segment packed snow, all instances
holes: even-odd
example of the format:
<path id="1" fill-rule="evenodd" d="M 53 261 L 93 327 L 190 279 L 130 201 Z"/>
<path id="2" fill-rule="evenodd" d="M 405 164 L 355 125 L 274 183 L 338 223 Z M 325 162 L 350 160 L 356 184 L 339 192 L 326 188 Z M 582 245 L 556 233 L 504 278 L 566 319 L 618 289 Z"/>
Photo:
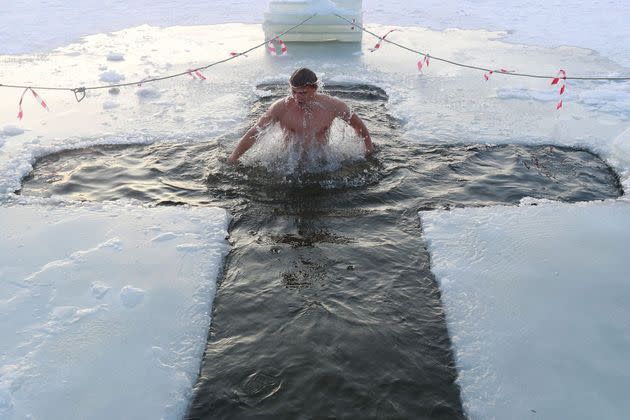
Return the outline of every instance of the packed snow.
<path id="1" fill-rule="evenodd" d="M 519 43 L 557 47 L 565 45 L 578 46 L 596 50 L 623 65 L 630 66 L 630 51 L 623 47 L 630 36 L 630 9 L 624 0 L 609 0 L 597 2 L 585 2 L 574 0 L 559 2 L 529 1 L 525 2 L 513 0 L 500 2 L 485 0 L 464 0 L 454 3 L 437 0 L 425 0 L 410 2 L 406 0 L 363 0 L 363 22 L 402 26 L 417 26 L 440 30 L 451 28 L 501 30 L 507 41 Z M 76 3 L 37 0 L 27 5 L 16 6 L 8 1 L 0 5 L 0 23 L 8 23 L 0 26 L 0 54 L 48 51 L 92 34 L 115 31 L 144 24 L 163 27 L 182 25 L 204 25 L 226 23 L 262 23 L 268 0 L 217 1 L 210 7 L 202 2 L 183 3 L 176 0 L 130 1 L 118 0 L 105 3 L 92 0 Z M 327 0 L 313 0 L 313 12 L 334 10 Z M 20 28 L 22 35 L 18 40 L 9 23 Z M 62 16 L 62 19 L 49 19 L 50 15 Z"/>
<path id="2" fill-rule="evenodd" d="M 624 419 L 630 410 L 627 392 L 630 386 L 630 360 L 627 356 L 630 348 L 630 285 L 627 267 L 628 251 L 627 244 L 630 231 L 630 204 L 620 201 L 567 204 L 526 200 L 521 206 L 459 209 L 448 212 L 422 212 L 421 216 L 431 255 L 432 270 L 438 279 L 455 352 L 465 409 L 472 419 L 508 418 L 581 419 Z"/>
<path id="3" fill-rule="evenodd" d="M 16 120 L 20 90 L 0 88 L 0 190 L 3 262 L 0 277 L 3 338 L 0 365 L 0 417 L 19 418 L 52 409 L 58 418 L 95 417 L 84 413 L 107 413 L 108 418 L 178 418 L 185 409 L 206 335 L 217 272 L 225 252 L 226 214 L 216 209 L 153 209 L 134 204 L 79 205 L 51 198 L 15 200 L 14 194 L 37 158 L 51 153 L 95 145 L 211 141 L 245 130 L 251 105 L 261 93 L 254 88 L 260 82 L 285 82 L 296 66 L 311 66 L 324 82 L 372 83 L 386 90 L 390 98 L 386 111 L 402 121 L 404 140 L 440 143 L 549 144 L 584 147 L 602 155 L 616 170 L 626 191 L 630 190 L 630 82 L 568 81 L 562 110 L 554 110 L 559 95 L 548 79 L 525 79 L 494 73 L 487 82 L 482 73 L 434 61 L 420 74 L 417 67 L 418 56 L 385 43 L 376 53 L 367 52 L 377 40 L 365 34 L 362 45 L 289 45 L 288 56 L 272 58 L 262 48 L 202 72 L 208 80 L 194 80 L 188 76 L 137 86 L 90 91 L 80 103 L 68 91 L 38 91 L 49 107 L 49 113 L 29 94 L 23 99 L 24 119 Z M 544 204 L 421 214 L 455 347 L 464 402 L 472 418 L 553 417 L 558 413 L 542 393 L 554 384 L 565 389 L 558 397 L 590 390 L 580 380 L 593 381 L 601 398 L 583 412 L 586 416 L 598 407 L 611 418 L 628 406 L 616 399 L 629 369 L 623 364 L 615 371 L 590 349 L 614 358 L 629 347 L 618 331 L 629 319 L 604 290 L 578 296 L 568 278 L 574 274 L 584 287 L 589 285 L 588 272 L 604 273 L 597 279 L 627 294 L 616 267 L 630 235 L 626 197 L 610 202 L 573 205 Z M 0 4 L 0 55 L 0 72 L 0 83 L 77 87 L 143 80 L 180 72 L 229 57 L 232 51 L 243 51 L 263 41 L 262 22 L 266 1 L 217 1 L 212 6 L 171 0 L 68 3 L 60 0 L 26 4 Z M 553 76 L 562 68 L 571 76 L 617 76 L 630 74 L 629 7 L 621 0 L 598 3 L 528 1 L 500 3 L 463 1 L 455 3 L 364 0 L 364 24 L 378 35 L 399 28 L 387 38 L 433 55 L 471 64 Z M 602 341 L 576 349 L 581 339 L 572 327 L 554 336 L 550 326 L 566 326 L 574 318 L 593 337 L 597 323 Z M 554 300 L 560 312 L 549 315 L 554 324 L 542 325 L 538 309 L 563 293 L 585 305 L 588 312 L 580 313 L 572 302 Z M 507 319 L 503 311 L 519 299 L 496 280 L 501 273 L 522 291 L 524 302 L 540 305 L 515 306 Z M 541 359 L 525 358 L 516 345 L 540 332 L 547 341 L 535 341 Z M 588 249 L 595 256 L 578 260 L 583 243 L 572 240 L 575 233 L 594 238 L 601 249 Z M 553 380 L 532 377 L 546 369 L 564 374 L 570 367 L 570 363 L 586 360 L 584 368 Z M 164 320 L 163 309 L 187 308 L 193 316 Z M 539 248 L 555 250 L 559 258 L 527 265 L 539 255 Z M 493 266 L 495 245 L 507 263 Z M 127 387 L 108 385 L 118 375 L 129 382 Z M 557 289 L 544 289 L 546 275 L 556 279 Z M 482 306 L 490 299 L 503 303 L 496 308 Z M 91 395 L 111 395 L 112 405 Z M 493 243 L 475 241 L 484 231 Z M 539 217 L 549 221 L 544 232 Z M 103 376 L 103 386 L 90 378 Z M 514 411 L 501 402 L 514 401 Z M 120 389 L 130 392 L 116 399 Z"/>
<path id="4" fill-rule="evenodd" d="M 4 136 L 8 137 L 9 136 L 14 136 L 18 135 L 23 134 L 25 130 L 23 128 L 15 126 L 16 125 L 5 125 L 0 132 L 0 136 L 4 137 Z"/>
<path id="5" fill-rule="evenodd" d="M 113 101 L 104 101 L 102 105 L 104 110 L 108 110 L 113 109 L 118 107 L 119 105 L 117 102 Z"/>
<path id="6" fill-rule="evenodd" d="M 124 80 L 125 76 L 120 74 L 115 71 L 111 70 L 109 70 L 100 74 L 99 80 L 103 82 L 109 83 L 112 84 L 118 83 Z"/>
<path id="7" fill-rule="evenodd" d="M 120 61 L 124 61 L 124 57 L 123 54 L 113 52 L 109 52 L 106 57 L 108 61 L 112 61 L 116 62 Z"/>
<path id="8" fill-rule="evenodd" d="M 137 204 L 84 204 L 33 202 L 25 199 L 10 206 L 0 206 L 0 230 L 4 234 L 0 246 L 0 307 L 2 340 L 0 344 L 0 418 L 66 419 L 71 418 L 110 419 L 181 418 L 185 412 L 197 376 L 210 322 L 211 306 L 221 265 L 228 248 L 226 242 L 228 216 L 224 210 L 213 208 L 147 208 Z M 151 239 L 161 235 L 160 241 Z"/>

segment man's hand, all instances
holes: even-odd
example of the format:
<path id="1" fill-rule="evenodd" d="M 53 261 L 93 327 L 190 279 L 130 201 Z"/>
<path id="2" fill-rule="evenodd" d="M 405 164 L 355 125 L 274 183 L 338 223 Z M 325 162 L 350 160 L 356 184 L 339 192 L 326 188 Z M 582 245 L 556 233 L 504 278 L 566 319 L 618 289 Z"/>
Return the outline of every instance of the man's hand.
<path id="1" fill-rule="evenodd" d="M 369 132 L 367 128 L 364 123 L 357 114 L 353 113 L 348 121 L 349 125 L 353 128 L 358 136 L 363 139 L 365 147 L 365 156 L 368 157 L 373 153 L 374 149 Z"/>
<path id="2" fill-rule="evenodd" d="M 372 143 L 368 144 L 370 145 L 366 145 L 365 152 L 365 156 L 366 158 L 372 155 L 374 151 L 374 148 Z"/>

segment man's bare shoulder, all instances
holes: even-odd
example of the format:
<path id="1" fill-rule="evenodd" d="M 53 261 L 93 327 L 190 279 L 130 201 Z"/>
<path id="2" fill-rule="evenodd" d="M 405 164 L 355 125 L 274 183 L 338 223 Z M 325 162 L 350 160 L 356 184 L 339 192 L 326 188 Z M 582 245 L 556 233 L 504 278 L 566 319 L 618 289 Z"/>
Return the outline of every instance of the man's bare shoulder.
<path id="1" fill-rule="evenodd" d="M 323 94 L 320 94 L 320 98 L 318 98 L 323 105 L 327 108 L 333 111 L 335 115 L 345 120 L 349 119 L 351 113 L 347 104 L 341 100 L 335 97 Z"/>
<path id="2" fill-rule="evenodd" d="M 270 113 L 280 113 L 284 112 L 287 108 L 288 100 L 288 98 L 284 97 L 286 98 L 281 98 L 272 103 L 268 109 Z"/>
<path id="3" fill-rule="evenodd" d="M 318 93 L 316 99 L 320 102 L 327 105 L 338 105 L 343 104 L 343 101 L 333 96 L 321 93 Z"/>

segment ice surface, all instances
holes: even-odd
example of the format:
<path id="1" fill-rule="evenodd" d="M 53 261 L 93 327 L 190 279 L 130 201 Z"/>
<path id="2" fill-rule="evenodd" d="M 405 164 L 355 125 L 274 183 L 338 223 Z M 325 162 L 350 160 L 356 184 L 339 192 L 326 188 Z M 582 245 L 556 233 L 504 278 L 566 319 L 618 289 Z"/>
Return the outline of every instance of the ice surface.
<path id="1" fill-rule="evenodd" d="M 563 109 L 556 113 L 557 89 L 549 85 L 550 80 L 522 79 L 496 74 L 486 83 L 482 73 L 434 62 L 425 74 L 419 74 L 416 66 L 417 56 L 385 44 L 378 52 L 357 56 L 355 47 L 323 44 L 310 46 L 290 46 L 289 56 L 271 59 L 262 48 L 203 72 L 208 80 L 192 80 L 189 76 L 119 89 L 115 98 L 106 90 L 90 91 L 80 104 L 70 92 L 39 92 L 52 110 L 47 114 L 31 96 L 26 96 L 23 105 L 25 116 L 21 122 L 15 119 L 20 91 L 6 90 L 0 105 L 0 126 L 12 125 L 26 131 L 22 134 L 3 137 L 0 159 L 0 193 L 9 193 L 19 188 L 20 179 L 30 171 L 34 159 L 45 154 L 97 144 L 151 143 L 161 141 L 205 141 L 244 131 L 252 101 L 256 99 L 255 86 L 262 82 L 285 82 L 295 66 L 309 66 L 316 70 L 324 82 L 367 83 L 385 88 L 390 98 L 387 111 L 404 122 L 401 136 L 411 141 L 497 143 L 547 143 L 591 148 L 613 163 L 624 159 L 615 160 L 612 142 L 628 128 L 630 83 L 569 82 Z M 95 35 L 46 55 L 15 56 L 0 62 L 0 70 L 8 82 L 60 85 L 98 85 L 103 64 L 128 82 L 140 81 L 149 76 L 163 76 L 229 57 L 229 51 L 242 51 L 261 42 L 262 32 L 259 25 L 223 24 L 193 27 L 156 28 L 141 26 L 106 35 Z M 496 32 L 455 30 L 433 31 L 421 28 L 402 28 L 390 35 L 392 40 L 476 64 L 503 66 L 509 62 L 510 69 L 555 74 L 560 66 L 571 69 L 573 74 L 620 74 L 627 70 L 585 49 L 566 47 L 555 49 L 510 44 L 500 41 Z M 125 55 L 123 62 L 107 62 L 104 57 L 113 50 Z M 391 26 L 370 25 L 370 30 L 384 34 Z M 373 46 L 374 40 L 364 36 L 363 50 Z M 618 171 L 625 174 L 627 166 L 615 166 Z M 628 178 L 624 174 L 623 183 L 628 186 Z"/>
<path id="2" fill-rule="evenodd" d="M 455 2 L 446 2 L 439 0 L 420 0 L 412 3 L 406 0 L 390 0 L 386 1 L 364 0 L 365 21 L 404 26 L 420 26 L 440 30 L 450 28 L 499 30 L 505 31 L 505 40 L 511 42 L 553 47 L 568 45 L 585 47 L 595 50 L 625 66 L 630 66 L 630 49 L 623 46 L 630 35 L 630 9 L 627 2 L 622 0 L 610 0 L 585 2 L 577 0 L 559 1 L 521 0 L 508 0 L 500 2 L 493 0 L 463 0 Z"/>
<path id="3" fill-rule="evenodd" d="M 630 121 L 630 93 L 627 86 L 619 86 L 612 84 L 605 89 L 585 90 L 578 94 L 575 94 L 569 91 L 563 95 L 563 100 L 568 103 L 581 103 L 586 107 L 595 110 L 600 110 L 617 116 L 627 121 Z M 521 88 L 508 88 L 504 89 L 497 89 L 496 94 L 499 99 L 509 99 L 526 100 L 556 103 L 559 99 L 557 92 L 548 90 L 540 90 Z"/>
<path id="4" fill-rule="evenodd" d="M 511 0 L 500 2 L 484 0 L 464 0 L 457 2 L 446 2 L 438 0 L 420 0 L 411 2 L 406 0 L 363 0 L 364 22 L 401 26 L 418 26 L 441 30 L 449 28 L 505 30 L 506 39 L 511 42 L 555 47 L 564 45 L 579 46 L 596 50 L 626 66 L 630 66 L 630 53 L 626 41 L 630 36 L 630 10 L 625 0 L 609 0 L 602 2 L 584 2 L 576 0 L 553 2 L 538 0 L 521 1 Z M 101 2 L 90 0 L 79 3 L 35 0 L 20 6 L 7 2 L 0 3 L 0 54 L 46 51 L 77 40 L 81 37 L 98 33 L 115 31 L 144 24 L 162 26 L 215 24 L 232 22 L 262 23 L 268 0 L 227 1 L 221 0 L 213 2 L 211 8 L 202 2 L 183 2 L 176 0 L 142 0 Z M 21 36 L 17 37 L 11 27 L 19 27 Z M 49 16 L 59 16 L 64 18 L 50 20 Z M 315 4 L 328 3 L 328 1 L 316 0 Z"/>
<path id="5" fill-rule="evenodd" d="M 160 98 L 161 94 L 159 90 L 153 87 L 144 87 L 137 90 L 136 94 L 139 98 L 147 100 L 155 99 Z"/>
<path id="6" fill-rule="evenodd" d="M 299 13 L 322 14 L 329 14 L 340 13 L 340 9 L 330 0 L 306 0 L 308 1 L 300 0 L 272 0 L 268 3 L 269 11 L 274 12 L 274 6 L 281 6 L 285 5 Z M 285 13 L 289 10 L 280 10 Z"/>
<path id="7" fill-rule="evenodd" d="M 630 285 L 627 262 L 630 227 L 630 203 L 621 201 L 572 204 L 541 202 L 534 206 L 459 209 L 448 212 L 421 212 L 421 219 L 431 255 L 432 270 L 439 282 L 450 335 L 454 346 L 465 408 L 472 419 L 512 419 L 519 418 L 624 419 L 630 410 L 627 392 L 630 387 L 630 305 Z"/>
<path id="8" fill-rule="evenodd" d="M 68 419 L 72 418 L 111 419 L 181 418 L 190 398 L 206 340 L 217 277 L 227 248 L 225 241 L 228 218 L 224 210 L 213 208 L 148 208 L 137 205 L 22 205 L 0 206 L 0 313 L 0 418 Z M 176 248 L 190 241 L 192 236 L 200 241 L 194 253 L 181 254 Z M 150 240 L 160 234 L 170 236 L 169 242 Z"/>
<path id="9" fill-rule="evenodd" d="M 4 136 L 8 137 L 23 134 L 25 130 L 23 128 L 15 126 L 16 125 L 5 125 L 0 132 L 0 138 Z"/>

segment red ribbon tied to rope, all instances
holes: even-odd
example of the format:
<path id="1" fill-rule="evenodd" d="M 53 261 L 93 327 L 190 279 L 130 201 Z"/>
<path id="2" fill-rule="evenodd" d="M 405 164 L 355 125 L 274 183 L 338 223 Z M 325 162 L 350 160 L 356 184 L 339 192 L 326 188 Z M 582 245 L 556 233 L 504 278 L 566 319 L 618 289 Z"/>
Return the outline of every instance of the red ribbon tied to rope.
<path id="1" fill-rule="evenodd" d="M 187 70 L 187 73 L 194 79 L 206 80 L 206 77 L 198 70 L 194 70 L 191 69 Z"/>
<path id="2" fill-rule="evenodd" d="M 430 56 L 429 54 L 425 54 L 422 59 L 417 62 L 418 69 L 421 73 L 423 69 L 423 65 L 425 65 L 427 68 L 428 69 L 430 62 Z"/>
<path id="3" fill-rule="evenodd" d="M 277 41 L 281 48 L 281 55 L 286 55 L 287 53 L 287 48 L 284 42 L 279 38 L 278 37 Z"/>
<path id="4" fill-rule="evenodd" d="M 486 72 L 484 75 L 485 80 L 487 81 L 489 80 L 491 75 L 495 72 L 506 73 L 511 73 L 515 71 L 508 70 L 501 68 L 503 69 L 495 70 L 489 70 L 487 74 Z"/>
<path id="5" fill-rule="evenodd" d="M 26 93 L 26 92 L 30 90 L 35 98 L 40 104 L 42 107 L 48 111 L 50 111 L 46 103 L 32 88 L 28 87 L 23 91 L 23 92 L 20 98 L 19 103 L 19 110 L 17 118 L 20 120 L 23 118 L 23 112 L 22 105 L 23 99 Z"/>
<path id="6" fill-rule="evenodd" d="M 394 29 L 390 30 L 385 34 L 381 37 L 380 37 L 378 42 L 377 43 L 373 48 L 369 48 L 370 51 L 373 52 L 377 50 L 381 47 L 381 44 L 389 34 L 395 31 L 397 31 L 397 29 Z"/>
<path id="7" fill-rule="evenodd" d="M 285 44 L 280 38 L 275 38 L 277 39 L 271 40 L 267 43 L 267 47 L 269 52 L 271 56 L 277 56 L 277 48 L 275 44 L 276 40 L 281 49 L 281 55 L 283 56 L 287 54 L 287 48 Z"/>
<path id="8" fill-rule="evenodd" d="M 566 71 L 562 69 L 560 69 L 557 76 L 552 80 L 551 85 L 556 85 L 560 84 L 559 95 L 560 95 L 560 99 L 556 106 L 557 111 L 558 110 L 563 107 L 563 103 L 562 96 L 564 94 L 566 86 Z"/>
<path id="9" fill-rule="evenodd" d="M 276 47 L 273 40 L 272 40 L 267 43 L 267 47 L 270 54 L 270 55 L 275 56 L 277 55 L 277 52 Z"/>

